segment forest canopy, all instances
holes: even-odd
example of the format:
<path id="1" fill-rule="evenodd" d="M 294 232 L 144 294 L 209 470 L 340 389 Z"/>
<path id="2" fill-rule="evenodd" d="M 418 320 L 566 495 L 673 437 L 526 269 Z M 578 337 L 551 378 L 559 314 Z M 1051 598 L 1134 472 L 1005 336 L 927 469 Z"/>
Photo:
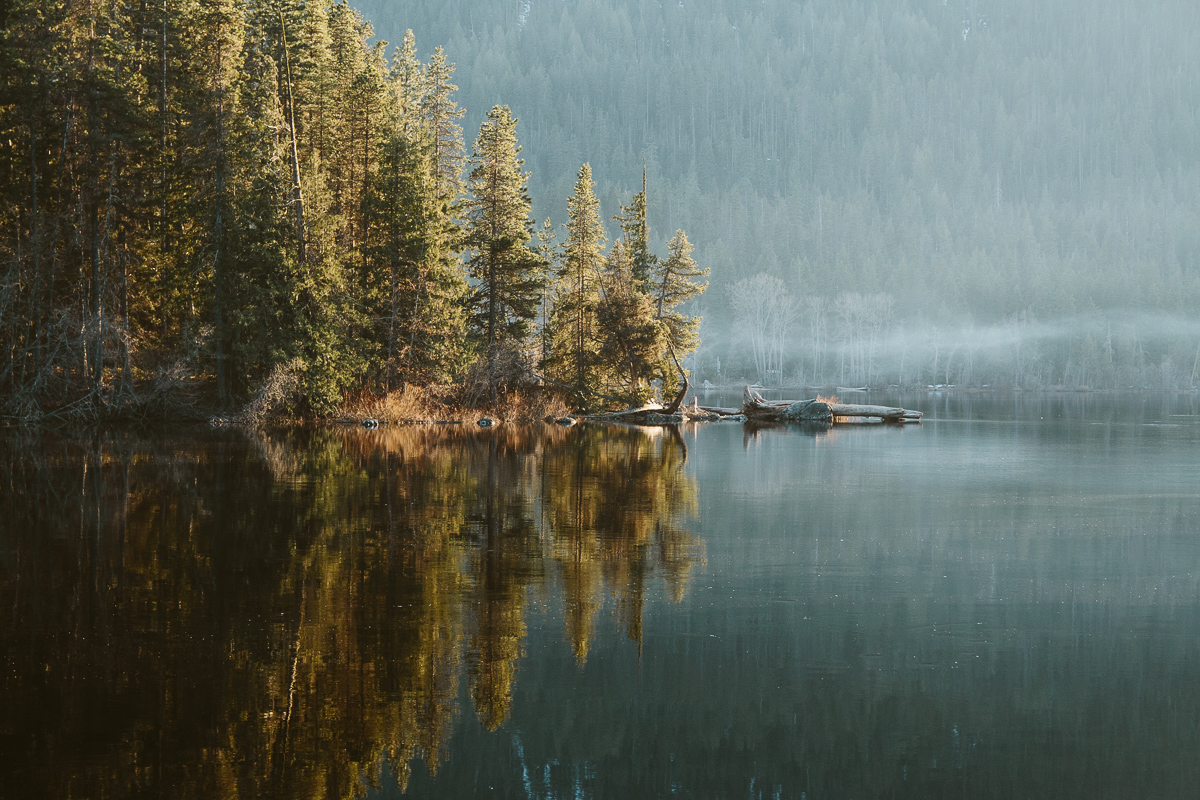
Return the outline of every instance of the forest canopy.
<path id="1" fill-rule="evenodd" d="M 446 387 L 459 403 L 497 403 L 504 393 L 542 385 L 559 387 L 574 406 L 639 402 L 684 380 L 679 362 L 696 347 L 696 321 L 677 308 L 702 289 L 700 268 L 665 279 L 650 253 L 645 190 L 621 212 L 626 233 L 607 255 L 602 234 L 580 263 L 570 237 L 558 248 L 551 225 L 536 230 L 514 115 L 506 105 L 492 104 L 471 150 L 464 143 L 454 66 L 440 46 L 424 61 L 409 30 L 395 47 L 375 39 L 371 25 L 346 2 L 314 3 L 297 0 L 175 0 L 158 4 L 97 0 L 55 3 L 19 0 L 4 6 L 0 122 L 0 391 L 8 415 L 32 419 L 73 405 L 106 414 L 179 414 L 189 402 L 218 410 L 285 405 L 292 413 L 327 417 L 355 393 L 386 394 L 404 386 Z M 574 369 L 547 348 L 564 337 L 547 327 L 567 304 L 588 334 L 588 370 Z M 663 283 L 683 279 L 693 288 L 663 296 Z M 587 206 L 593 231 L 603 231 L 598 204 Z M 639 253 L 641 272 L 629 273 L 625 253 Z M 576 279 L 589 293 L 568 300 Z"/>

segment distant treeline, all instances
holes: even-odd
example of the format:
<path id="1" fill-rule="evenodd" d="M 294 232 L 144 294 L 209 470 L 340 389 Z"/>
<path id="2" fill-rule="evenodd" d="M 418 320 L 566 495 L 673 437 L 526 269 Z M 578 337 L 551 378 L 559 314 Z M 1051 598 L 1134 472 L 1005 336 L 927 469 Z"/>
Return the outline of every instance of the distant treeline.
<path id="1" fill-rule="evenodd" d="M 482 121 L 471 153 L 464 146 L 453 68 L 440 48 L 422 63 L 410 31 L 391 53 L 349 5 L 285 0 L 174 0 L 162 2 L 16 0 L 3 6 L 0 37 L 0 395 L 10 416 L 35 417 L 71 403 L 107 410 L 161 408 L 200 393 L 218 407 L 234 408 L 265 388 L 285 387 L 293 411 L 321 416 L 335 411 L 349 390 L 385 392 L 408 383 L 457 386 L 462 403 L 496 402 L 499 394 L 548 378 L 580 406 L 613 399 L 633 401 L 674 389 L 700 323 L 678 309 L 704 289 L 685 233 L 677 231 L 661 261 L 651 253 L 645 187 L 619 209 L 620 237 L 609 251 L 588 164 L 569 170 L 575 176 L 562 245 L 549 223 L 536 234 L 513 114 L 496 104 Z"/>
<path id="2" fill-rule="evenodd" d="M 875 380 L 946 382 L 946 353 L 957 347 L 949 372 L 953 383 L 964 352 L 987 350 L 988 369 L 975 360 L 974 383 L 1149 385 L 1194 383 L 1197 330 L 1165 321 L 1194 319 L 1200 303 L 1200 4 L 1187 1 L 1041 0 L 757 0 L 740 4 L 707 0 L 538 0 L 488 4 L 472 0 L 360 0 L 385 37 L 411 26 L 435 38 L 458 63 L 463 102 L 478 114 L 501 96 L 522 120 L 540 214 L 555 214 L 571 187 L 572 166 L 586 159 L 596 169 L 600 199 L 613 204 L 638 183 L 639 155 L 647 153 L 654 228 L 703 231 L 696 258 L 712 269 L 699 378 L 715 378 L 717 358 L 730 378 L 755 375 L 756 361 L 734 309 L 734 284 L 761 274 L 780 280 L 794 298 L 824 297 L 826 316 L 811 321 L 804 311 L 783 342 L 785 373 L 812 379 L 815 360 L 830 381 L 842 374 L 837 305 L 858 307 L 852 296 L 890 295 L 890 338 L 905 337 Z M 1022 320 L 1056 333 L 1039 341 L 1037 367 L 1016 367 L 1016 347 L 995 351 L 995 335 Z M 807 334 L 813 324 L 829 333 L 830 352 L 814 354 Z M 1068 331 L 1061 320 L 1088 321 Z"/>

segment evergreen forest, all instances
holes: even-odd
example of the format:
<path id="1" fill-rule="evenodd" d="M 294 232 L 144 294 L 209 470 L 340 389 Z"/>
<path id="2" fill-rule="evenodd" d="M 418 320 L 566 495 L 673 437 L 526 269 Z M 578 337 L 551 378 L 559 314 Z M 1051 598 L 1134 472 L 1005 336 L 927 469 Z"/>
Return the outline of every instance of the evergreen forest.
<path id="1" fill-rule="evenodd" d="M 682 363 L 697 348 L 699 320 L 683 310 L 706 286 L 685 233 L 677 231 L 661 259 L 652 253 L 645 187 L 602 212 L 588 163 L 577 164 L 562 239 L 551 222 L 535 225 L 515 114 L 502 102 L 485 111 L 472 146 L 465 142 L 453 64 L 440 46 L 422 60 L 411 30 L 394 46 L 376 40 L 370 23 L 348 4 L 283 0 L 15 0 L 0 6 L 0 346 L 0 396 L 7 416 L 29 419 L 60 415 L 162 417 L 242 410 L 242 419 L 279 411 L 312 418 L 338 414 L 355 398 L 387 397 L 415 386 L 462 407 L 499 407 L 510 395 L 550 386 L 569 407 L 585 408 L 681 396 L 687 381 Z M 610 246 L 603 215 L 616 213 L 621 230 Z"/>
<path id="2" fill-rule="evenodd" d="M 651 229 L 696 231 L 696 259 L 712 271 L 694 377 L 720 382 L 759 378 L 765 385 L 959 384 L 1019 387 L 1172 388 L 1196 386 L 1200 331 L 1200 5 L 1186 0 L 752 0 L 359 0 L 385 39 L 409 27 L 440 43 L 457 63 L 461 99 L 471 115 L 503 100 L 522 121 L 537 216 L 559 216 L 577 163 L 592 164 L 602 205 L 612 208 L 638 186 L 641 155 L 647 158 Z"/>

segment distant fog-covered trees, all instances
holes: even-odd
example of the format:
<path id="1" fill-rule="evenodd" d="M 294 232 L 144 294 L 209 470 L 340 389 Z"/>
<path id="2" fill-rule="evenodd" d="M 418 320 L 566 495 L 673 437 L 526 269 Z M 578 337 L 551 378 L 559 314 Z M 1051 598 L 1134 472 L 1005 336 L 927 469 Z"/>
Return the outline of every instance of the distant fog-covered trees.
<path id="1" fill-rule="evenodd" d="M 479 115 L 500 95 L 523 121 L 537 216 L 560 215 L 579 162 L 591 162 L 601 202 L 614 206 L 638 180 L 638 157 L 647 153 L 655 229 L 698 231 L 696 255 L 723 299 L 737 283 L 762 273 L 779 278 L 795 298 L 887 294 L 893 298 L 893 333 L 905 332 L 907 345 L 881 343 L 871 368 L 869 349 L 852 354 L 876 380 L 946 382 L 945 357 L 952 349 L 951 378 L 972 346 L 967 334 L 984 332 L 973 382 L 1000 380 L 998 341 L 1016 316 L 1038 321 L 1039 362 L 1007 367 L 1008 384 L 1083 385 L 1121 385 L 1125 375 L 1190 385 L 1200 333 L 1188 324 L 1200 304 L 1200 100 L 1191 78 L 1200 42 L 1200 5 L 1182 0 L 1132 4 L 1117 0 L 976 2 L 773 0 L 752 3 L 529 0 L 529 4 L 481 3 L 474 0 L 360 0 L 384 32 L 417 26 L 436 38 L 459 63 L 463 101 Z M 734 306 L 721 301 L 710 306 L 707 378 L 714 378 L 717 357 L 730 378 L 757 370 L 752 347 L 737 347 Z M 810 360 L 803 317 L 785 346 L 788 377 Z M 842 372 L 842 351 L 822 348 L 837 361 L 816 371 L 830 378 Z"/>

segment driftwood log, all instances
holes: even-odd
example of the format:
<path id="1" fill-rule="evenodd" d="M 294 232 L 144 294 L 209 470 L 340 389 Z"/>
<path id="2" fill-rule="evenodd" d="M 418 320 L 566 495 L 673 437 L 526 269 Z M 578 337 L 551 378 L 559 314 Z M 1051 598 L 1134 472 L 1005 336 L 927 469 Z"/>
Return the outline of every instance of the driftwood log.
<path id="1" fill-rule="evenodd" d="M 619 422 L 631 424 L 641 424 L 658 425 L 685 422 L 685 415 L 668 407 L 655 404 L 627 410 L 599 414 L 585 415 L 578 415 L 576 419 L 589 420 Z"/>
<path id="2" fill-rule="evenodd" d="M 884 421 L 905 422 L 911 421 L 916 422 L 922 418 L 922 412 L 895 407 L 889 407 L 870 405 L 838 404 L 830 404 L 831 412 L 835 419 L 840 417 L 845 418 L 857 417 L 866 418 L 878 418 Z"/>
<path id="3" fill-rule="evenodd" d="M 892 407 L 832 403 L 816 400 L 788 401 L 767 401 L 757 392 L 746 386 L 743 393 L 743 405 L 742 412 L 749 421 L 780 422 L 786 421 L 835 423 L 838 419 L 859 418 L 875 419 L 896 423 L 919 422 L 922 416 L 922 412 Z"/>

